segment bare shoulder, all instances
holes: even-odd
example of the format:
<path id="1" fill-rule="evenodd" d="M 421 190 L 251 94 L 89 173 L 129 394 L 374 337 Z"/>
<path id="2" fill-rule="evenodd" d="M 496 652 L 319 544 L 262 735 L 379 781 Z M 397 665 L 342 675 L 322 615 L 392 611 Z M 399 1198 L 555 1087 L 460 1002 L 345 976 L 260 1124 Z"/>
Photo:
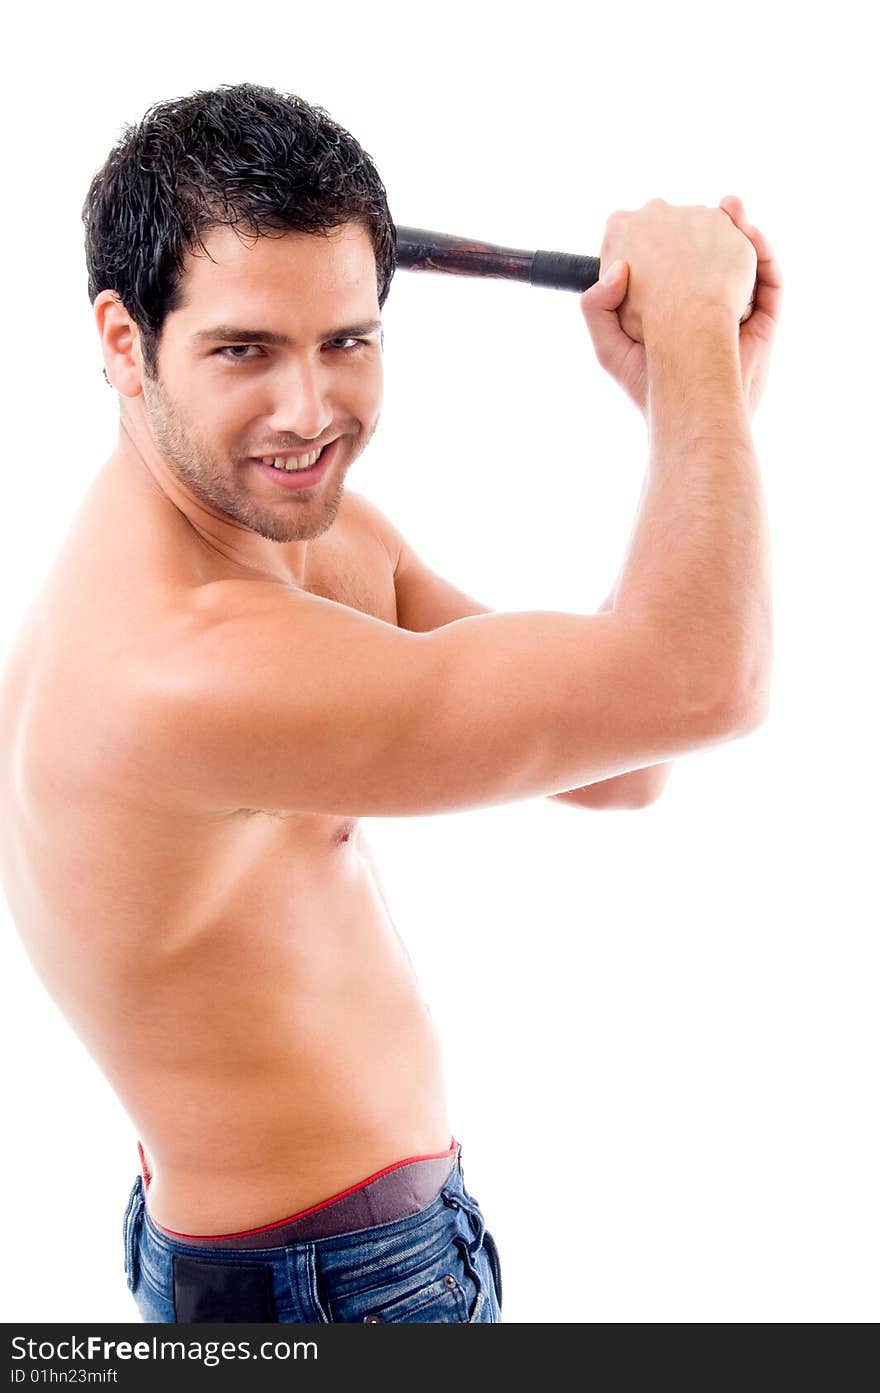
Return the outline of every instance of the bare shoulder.
<path id="1" fill-rule="evenodd" d="M 398 530 L 377 505 L 363 495 L 347 487 L 343 501 L 348 503 L 347 515 L 352 525 L 380 541 L 388 554 L 392 569 L 396 568 L 404 540 Z M 344 503 L 340 508 L 341 517 Z"/>

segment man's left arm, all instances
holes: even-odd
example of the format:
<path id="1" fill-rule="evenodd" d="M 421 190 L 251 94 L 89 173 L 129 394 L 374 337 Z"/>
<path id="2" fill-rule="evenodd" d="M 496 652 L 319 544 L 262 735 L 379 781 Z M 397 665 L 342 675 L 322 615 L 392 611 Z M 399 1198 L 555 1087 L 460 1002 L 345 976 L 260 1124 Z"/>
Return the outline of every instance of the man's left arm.
<path id="1" fill-rule="evenodd" d="M 398 626 L 413 632 L 426 632 L 464 618 L 493 612 L 432 571 L 418 556 L 388 519 L 369 501 L 357 494 L 357 499 L 369 523 L 382 539 L 393 565 Z M 641 808 L 655 801 L 661 794 L 672 770 L 672 762 L 667 762 L 629 772 L 582 787 L 547 796 L 555 801 L 583 808 L 608 810 Z M 612 610 L 613 593 L 597 612 Z"/>

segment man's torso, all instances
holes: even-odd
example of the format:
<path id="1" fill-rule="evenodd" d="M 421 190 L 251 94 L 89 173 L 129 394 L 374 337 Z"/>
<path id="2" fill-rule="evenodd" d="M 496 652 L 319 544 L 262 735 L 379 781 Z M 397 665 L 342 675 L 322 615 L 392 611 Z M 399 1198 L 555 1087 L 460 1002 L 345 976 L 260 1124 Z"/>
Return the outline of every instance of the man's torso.
<path id="1" fill-rule="evenodd" d="M 158 1222 L 181 1232 L 220 1233 L 257 1226 L 309 1206 L 405 1156 L 443 1152 L 450 1144 L 438 1043 L 405 949 L 387 910 L 359 821 L 278 809 L 189 810 L 179 787 L 158 798 L 149 779 L 114 768 L 114 742 L 124 725 L 127 674 L 204 584 L 239 572 L 199 544 L 185 520 L 159 493 L 105 466 L 89 492 L 42 592 L 31 607 L 7 661 L 0 693 L 0 773 L 6 814 L 0 846 L 4 885 L 17 928 L 43 982 L 110 1080 L 143 1140 L 152 1179 L 149 1209 Z M 358 499 L 348 490 L 332 527 L 309 546 L 304 589 L 397 624 L 392 560 Z"/>

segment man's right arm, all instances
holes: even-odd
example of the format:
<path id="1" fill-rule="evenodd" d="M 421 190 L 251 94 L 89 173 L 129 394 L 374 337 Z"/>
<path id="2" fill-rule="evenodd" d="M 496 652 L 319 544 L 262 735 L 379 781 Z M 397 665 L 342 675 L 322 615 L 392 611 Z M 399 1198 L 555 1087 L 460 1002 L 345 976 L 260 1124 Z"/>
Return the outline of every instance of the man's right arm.
<path id="1" fill-rule="evenodd" d="M 703 302 L 643 315 L 644 341 L 651 374 L 649 470 L 611 613 L 585 615 L 542 611 L 480 614 L 425 633 L 408 632 L 328 600 L 267 582 L 226 580 L 200 587 L 175 636 L 143 661 L 128 727 L 114 746 L 126 754 L 140 783 L 153 779 L 157 796 L 206 810 L 253 808 L 362 816 L 419 815 L 482 807 L 581 787 L 746 734 L 766 716 L 772 643 L 768 536 L 760 475 L 748 425 L 737 354 L 738 310 L 727 305 Z"/>
<path id="2" fill-rule="evenodd" d="M 760 721 L 757 693 L 742 628 L 752 609 L 737 623 L 733 555 L 747 539 L 747 457 L 738 438 L 729 455 L 743 515 L 739 526 L 715 516 L 731 506 L 723 482 L 725 451 L 720 447 L 667 466 L 646 496 L 614 611 L 590 616 L 544 610 L 470 616 L 424 634 L 406 631 L 331 601 L 271 583 L 227 579 L 201 587 L 174 636 L 144 656 L 124 732 L 112 743 L 141 791 L 153 785 L 157 800 L 194 811 L 221 812 L 242 808 L 367 816 L 436 814 L 532 798 L 604 780 L 738 737 Z M 687 532 L 687 545 L 658 553 L 650 533 L 668 536 L 672 527 Z M 701 500 L 702 528 L 686 529 L 689 491 Z"/>

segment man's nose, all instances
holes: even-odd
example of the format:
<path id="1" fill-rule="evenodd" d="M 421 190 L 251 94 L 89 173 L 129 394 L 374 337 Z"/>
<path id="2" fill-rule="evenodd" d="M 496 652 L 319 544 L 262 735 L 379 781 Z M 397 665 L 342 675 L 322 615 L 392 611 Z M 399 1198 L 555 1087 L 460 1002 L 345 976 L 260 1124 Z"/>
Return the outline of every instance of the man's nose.
<path id="1" fill-rule="evenodd" d="M 313 439 L 321 435 L 332 422 L 333 414 L 328 399 L 326 375 L 320 364 L 300 360 L 278 376 L 276 401 L 267 426 L 278 434 L 292 434 L 304 439 Z"/>

